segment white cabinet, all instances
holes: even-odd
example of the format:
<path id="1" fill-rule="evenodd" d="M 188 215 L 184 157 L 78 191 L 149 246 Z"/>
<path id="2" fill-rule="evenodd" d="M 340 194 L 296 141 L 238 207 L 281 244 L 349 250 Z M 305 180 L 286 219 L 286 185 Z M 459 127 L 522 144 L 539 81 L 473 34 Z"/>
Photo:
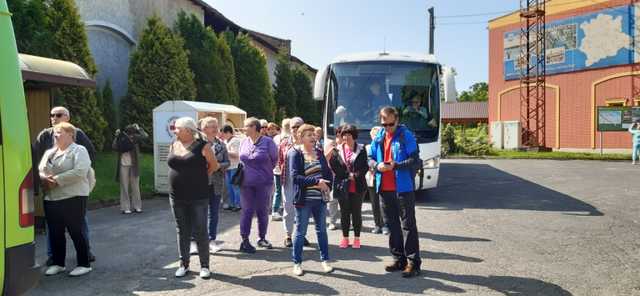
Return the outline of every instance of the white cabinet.
<path id="1" fill-rule="evenodd" d="M 503 133 L 504 131 L 503 140 L 503 145 L 504 149 L 516 149 L 521 148 L 521 125 L 519 121 L 503 121 Z"/>

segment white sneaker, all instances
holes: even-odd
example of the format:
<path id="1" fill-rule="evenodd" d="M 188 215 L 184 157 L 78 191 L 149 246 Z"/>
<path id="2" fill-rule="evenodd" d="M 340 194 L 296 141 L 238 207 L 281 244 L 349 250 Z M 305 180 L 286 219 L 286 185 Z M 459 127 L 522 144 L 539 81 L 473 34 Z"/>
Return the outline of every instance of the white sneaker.
<path id="1" fill-rule="evenodd" d="M 200 277 L 203 279 L 207 279 L 211 277 L 211 273 L 209 269 L 207 268 L 202 268 L 200 271 Z"/>
<path id="2" fill-rule="evenodd" d="M 122 212 L 125 214 L 132 214 L 132 211 L 130 210 L 126 210 Z"/>
<path id="3" fill-rule="evenodd" d="M 336 230 L 337 228 L 337 226 L 333 223 L 329 223 L 328 228 L 328 230 Z"/>
<path id="4" fill-rule="evenodd" d="M 183 277 L 187 274 L 188 270 L 189 269 L 181 266 L 176 270 L 175 275 L 175 277 Z"/>
<path id="5" fill-rule="evenodd" d="M 190 255 L 197 255 L 198 253 L 198 249 L 197 245 L 195 241 L 191 241 L 190 246 L 190 252 L 189 250 Z"/>
<path id="6" fill-rule="evenodd" d="M 273 212 L 271 216 L 271 220 L 274 221 L 282 221 L 282 216 L 277 212 Z"/>
<path id="7" fill-rule="evenodd" d="M 92 268 L 90 267 L 83 267 L 79 266 L 75 268 L 69 273 L 69 275 L 74 277 L 77 276 L 81 276 L 86 274 L 92 271 Z"/>
<path id="8" fill-rule="evenodd" d="M 45 272 L 45 275 L 49 276 L 51 275 L 55 275 L 66 270 L 66 268 L 62 266 L 54 265 L 52 265 L 48 267 Z"/>
<path id="9" fill-rule="evenodd" d="M 327 261 L 322 261 L 322 263 L 321 264 L 323 269 L 325 273 L 331 273 L 334 269 L 333 267 L 329 265 Z"/>
<path id="10" fill-rule="evenodd" d="M 214 254 L 222 250 L 222 243 L 218 243 L 215 241 L 210 241 L 209 246 L 211 255 L 212 254 Z"/>
<path id="11" fill-rule="evenodd" d="M 293 269 L 293 274 L 297 276 L 302 276 L 304 273 L 303 268 L 302 270 L 301 264 L 294 264 Z"/>

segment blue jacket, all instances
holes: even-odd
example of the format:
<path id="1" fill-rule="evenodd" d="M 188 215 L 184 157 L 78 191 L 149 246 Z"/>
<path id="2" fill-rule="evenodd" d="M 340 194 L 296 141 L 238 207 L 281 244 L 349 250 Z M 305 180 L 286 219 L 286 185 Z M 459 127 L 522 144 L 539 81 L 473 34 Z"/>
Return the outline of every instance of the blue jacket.
<path id="1" fill-rule="evenodd" d="M 415 138 L 410 130 L 405 125 L 399 125 L 396 130 L 392 139 L 392 145 L 391 147 L 393 160 L 397 163 L 395 168 L 396 184 L 396 192 L 401 193 L 414 191 L 414 180 L 412 175 L 411 168 L 418 157 L 418 151 Z M 384 161 L 384 149 L 383 145 L 386 131 L 383 127 L 371 142 L 371 149 L 369 155 L 369 167 L 376 171 L 375 178 L 376 191 L 380 192 L 382 180 L 382 173 L 377 170 L 377 165 Z"/>
<path id="2" fill-rule="evenodd" d="M 287 176 L 289 180 L 290 192 L 293 196 L 293 204 L 297 207 L 303 207 L 305 203 L 305 187 L 312 186 L 318 184 L 318 178 L 307 177 L 305 174 L 304 165 L 304 156 L 302 151 L 296 148 L 291 148 L 287 153 L 287 169 L 288 171 Z M 326 158 L 320 150 L 316 149 L 317 156 L 321 166 L 322 174 L 323 179 L 330 181 L 329 186 L 330 186 L 333 179 L 332 173 L 328 165 Z"/>

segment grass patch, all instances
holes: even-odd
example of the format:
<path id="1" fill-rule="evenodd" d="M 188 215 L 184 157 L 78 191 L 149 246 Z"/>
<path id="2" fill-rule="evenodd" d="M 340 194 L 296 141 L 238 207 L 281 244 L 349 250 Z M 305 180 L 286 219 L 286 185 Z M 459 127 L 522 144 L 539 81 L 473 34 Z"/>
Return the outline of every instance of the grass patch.
<path id="1" fill-rule="evenodd" d="M 567 160 L 617 160 L 615 161 L 622 160 L 627 161 L 631 159 L 631 154 L 609 154 L 589 153 L 567 152 L 554 151 L 552 152 L 532 152 L 522 151 L 500 150 L 494 150 L 495 154 L 481 158 L 496 159 L 544 159 Z M 448 158 L 468 158 L 471 156 L 458 154 L 448 156 Z"/>
<path id="2" fill-rule="evenodd" d="M 90 200 L 101 201 L 119 200 L 120 192 L 120 185 L 115 180 L 118 156 L 116 152 L 99 152 L 96 157 L 96 162 L 94 166 L 96 174 L 96 186 L 90 196 Z M 143 153 L 141 154 L 140 173 L 140 184 L 141 194 L 143 197 L 152 195 L 154 187 L 153 154 Z"/>

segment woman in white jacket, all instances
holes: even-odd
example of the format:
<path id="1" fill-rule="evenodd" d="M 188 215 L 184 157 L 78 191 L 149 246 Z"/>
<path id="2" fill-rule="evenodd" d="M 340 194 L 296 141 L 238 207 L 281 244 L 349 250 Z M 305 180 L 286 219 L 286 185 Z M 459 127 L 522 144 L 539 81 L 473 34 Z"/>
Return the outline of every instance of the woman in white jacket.
<path id="1" fill-rule="evenodd" d="M 45 191 L 44 204 L 46 218 L 50 232 L 49 236 L 51 241 L 53 264 L 46 269 L 45 275 L 55 275 L 65 270 L 66 244 L 65 229 L 68 231 L 74 244 L 77 256 L 77 267 L 71 271 L 69 275 L 74 276 L 83 275 L 91 271 L 88 254 L 87 239 L 82 233 L 82 222 L 85 218 L 87 199 L 92 187 L 89 174 L 91 162 L 87 150 L 82 146 L 75 143 L 76 128 L 69 123 L 64 122 L 54 126 L 54 133 L 55 143 L 54 147 L 46 151 L 39 165 L 39 169 L 42 185 Z"/>

